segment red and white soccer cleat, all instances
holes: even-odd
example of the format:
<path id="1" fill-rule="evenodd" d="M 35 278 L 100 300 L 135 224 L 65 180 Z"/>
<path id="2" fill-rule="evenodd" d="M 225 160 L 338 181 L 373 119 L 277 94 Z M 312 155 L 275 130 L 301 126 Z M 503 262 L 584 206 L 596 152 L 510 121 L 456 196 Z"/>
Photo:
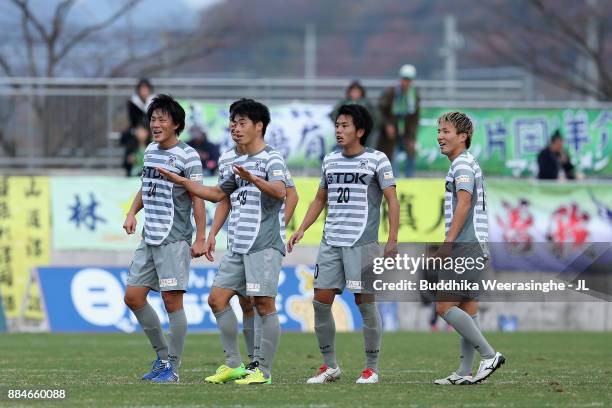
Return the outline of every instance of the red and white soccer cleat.
<path id="1" fill-rule="evenodd" d="M 342 374 L 340 367 L 332 368 L 328 367 L 325 363 L 319 369 L 318 374 L 307 380 L 307 384 L 313 384 L 322 383 L 333 382 L 340 378 L 341 372 Z"/>
<path id="2" fill-rule="evenodd" d="M 369 384 L 378 383 L 379 379 L 378 375 L 374 370 L 370 368 L 367 368 L 362 371 L 361 375 L 356 381 L 356 383 L 361 384 Z"/>

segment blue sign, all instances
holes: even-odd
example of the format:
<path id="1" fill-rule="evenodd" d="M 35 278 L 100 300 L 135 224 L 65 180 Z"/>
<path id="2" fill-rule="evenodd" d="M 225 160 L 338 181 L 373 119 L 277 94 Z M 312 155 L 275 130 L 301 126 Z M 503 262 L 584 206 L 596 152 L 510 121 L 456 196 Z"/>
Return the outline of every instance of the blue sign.
<path id="1" fill-rule="evenodd" d="M 137 320 L 124 303 L 123 299 L 125 291 L 128 268 L 86 267 L 43 267 L 38 269 L 42 297 L 51 332 L 132 332 L 140 330 Z M 314 331 L 314 311 L 312 306 L 314 277 L 314 268 L 306 265 L 283 267 L 280 275 L 278 295 L 276 299 L 276 305 L 282 329 L 297 331 Z M 217 330 L 215 319 L 207 300 L 218 267 L 196 267 L 191 269 L 188 291 L 184 294 L 184 306 L 190 331 Z M 350 291 L 345 291 L 341 296 L 337 296 L 332 309 L 338 331 L 351 331 L 361 328 L 361 316 Z M 163 326 L 167 329 L 168 319 L 159 293 L 151 291 L 148 300 L 159 316 Z M 242 321 L 242 312 L 236 296 L 232 300 L 232 306 L 239 320 Z"/>

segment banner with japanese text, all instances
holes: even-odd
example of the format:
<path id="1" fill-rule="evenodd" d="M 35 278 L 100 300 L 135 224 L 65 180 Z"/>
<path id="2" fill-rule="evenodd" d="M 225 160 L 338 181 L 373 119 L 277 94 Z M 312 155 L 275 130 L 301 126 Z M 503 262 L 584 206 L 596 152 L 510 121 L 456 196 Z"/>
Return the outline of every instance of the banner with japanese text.
<path id="1" fill-rule="evenodd" d="M 98 177 L 54 177 L 51 181 L 51 207 L 53 222 L 53 249 L 58 250 L 93 249 L 100 250 L 134 250 L 140 241 L 143 222 L 142 211 L 137 217 L 138 223 L 136 233 L 128 236 L 122 228 L 127 213 L 137 192 L 140 188 L 141 183 L 139 178 Z M 215 203 L 205 202 L 207 229 L 211 225 L 216 207 Z M 220 249 L 225 248 L 226 234 L 224 228 L 216 238 Z M 216 183 L 216 177 L 204 178 L 204 184 L 212 185 Z"/>
<path id="2" fill-rule="evenodd" d="M 48 265 L 50 261 L 50 242 L 49 179 L 45 177 L 1 177 L 0 182 L 0 284 L 6 319 L 14 319 L 20 317 L 23 309 L 23 317 L 27 319 L 38 320 L 43 318 L 37 285 L 29 285 L 31 270 L 36 267 Z M 28 304 L 22 305 L 27 294 Z M 26 294 L 29 287 L 30 291 Z"/>
<path id="3" fill-rule="evenodd" d="M 400 225 L 398 241 L 403 242 L 436 242 L 444 240 L 444 181 L 437 179 L 399 179 L 396 186 L 400 210 Z M 315 178 L 295 177 L 294 179 L 300 199 L 296 208 L 293 218 L 287 227 L 287 238 L 300 226 L 311 200 L 315 197 L 319 184 L 319 179 Z M 321 241 L 324 224 L 324 212 L 312 226 L 308 229 L 300 243 L 310 245 L 318 245 Z M 379 230 L 379 242 L 386 242 L 388 235 L 388 214 L 386 202 L 383 197 Z"/>
<path id="4" fill-rule="evenodd" d="M 462 110 L 474 121 L 474 132 L 470 152 L 477 157 L 485 175 L 537 176 L 537 155 L 548 143 L 551 135 L 558 129 L 565 140 L 564 147 L 577 170 L 586 174 L 612 174 L 612 110 L 582 109 L 463 109 L 459 107 L 434 109 L 430 108 L 422 110 L 418 138 L 418 152 L 417 169 L 422 170 L 433 170 L 446 171 L 448 167 L 448 159 L 441 155 L 437 140 L 437 119 L 442 113 L 452 110 Z"/>
<path id="5" fill-rule="evenodd" d="M 487 182 L 487 202 L 489 210 L 489 238 L 491 242 L 506 242 L 516 244 L 516 250 L 529 250 L 534 242 L 548 242 L 554 245 L 567 243 L 578 246 L 590 242 L 612 242 L 612 183 L 607 182 L 578 183 L 565 183 L 509 180 L 507 181 L 494 180 Z"/>
<path id="6" fill-rule="evenodd" d="M 447 158 L 441 155 L 437 141 L 437 119 L 442 113 L 454 110 L 465 111 L 474 122 L 474 133 L 470 150 L 478 159 L 486 175 L 534 176 L 537 172 L 537 155 L 547 144 L 552 133 L 559 129 L 565 140 L 565 148 L 577 170 L 585 174 L 612 174 L 612 141 L 612 110 L 585 109 L 464 109 L 458 106 L 435 108 L 422 108 L 417 147 L 417 171 L 445 171 L 449 168 Z M 310 170 L 314 173 L 320 168 L 321 158 L 335 147 L 334 127 L 329 115 L 333 105 L 323 104 L 291 103 L 270 106 L 271 122 L 266 133 L 266 141 L 282 153 L 290 167 Z M 205 130 L 210 141 L 220 145 L 221 151 L 228 149 L 232 144 L 229 134 L 227 104 L 192 101 L 182 101 L 188 114 L 186 132 L 181 136 L 184 141 L 189 140 L 191 129 L 198 128 Z M 403 165 L 398 158 L 398 169 Z"/>
<path id="7" fill-rule="evenodd" d="M 288 165 L 293 168 L 306 168 L 319 169 L 324 155 L 333 149 L 336 144 L 333 123 L 329 116 L 331 105 L 321 104 L 291 103 L 291 104 L 270 105 L 271 121 L 266 131 L 265 138 L 269 144 L 282 153 Z M 194 129 L 198 128 L 206 132 L 210 141 L 219 145 L 222 153 L 234 146 L 229 133 L 229 104 L 213 103 L 198 101 L 180 101 L 187 112 L 185 132 L 180 138 L 184 141 L 188 141 Z"/>

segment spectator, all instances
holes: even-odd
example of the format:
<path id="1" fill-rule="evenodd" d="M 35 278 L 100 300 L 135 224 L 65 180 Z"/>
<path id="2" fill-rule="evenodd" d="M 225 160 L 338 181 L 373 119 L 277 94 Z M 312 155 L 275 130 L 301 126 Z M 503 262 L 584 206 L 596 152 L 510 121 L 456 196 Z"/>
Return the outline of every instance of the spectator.
<path id="1" fill-rule="evenodd" d="M 126 162 L 130 164 L 130 172 L 129 176 L 136 177 L 141 175 L 144 165 L 144 153 L 146 148 L 151 142 L 151 136 L 149 131 L 149 127 L 141 123 L 134 128 L 134 134 L 136 145 L 126 154 Z"/>
<path id="2" fill-rule="evenodd" d="M 204 174 L 209 176 L 215 174 L 218 167 L 218 161 L 220 156 L 219 147 L 218 145 L 208 141 L 206 132 L 197 126 L 193 126 L 190 130 L 192 137 L 192 139 L 186 143 L 194 148 L 198 153 L 200 157 Z"/>
<path id="3" fill-rule="evenodd" d="M 153 93 L 153 87 L 148 79 L 141 79 L 137 84 L 135 92 L 128 101 L 128 114 L 130 122 L 130 128 L 135 129 L 140 124 L 145 123 L 148 127 L 146 112 L 151 102 L 155 96 Z"/>
<path id="4" fill-rule="evenodd" d="M 366 108 L 370 114 L 374 122 L 374 129 L 377 129 L 377 111 L 371 103 L 366 97 L 366 90 L 358 80 L 355 80 L 350 83 L 345 92 L 345 98 L 339 101 L 335 106 L 329 116 L 331 120 L 335 123 L 338 110 L 342 105 L 351 104 L 357 104 Z M 378 137 L 377 132 L 373 132 L 368 138 L 366 142 L 366 146 L 374 148 L 376 147 Z"/>
<path id="5" fill-rule="evenodd" d="M 141 79 L 136 86 L 134 93 L 127 102 L 127 110 L 129 122 L 129 127 L 122 134 L 120 140 L 120 145 L 124 147 L 124 160 L 123 165 L 127 176 L 132 175 L 132 164 L 128 161 L 128 156 L 138 149 L 139 145 L 135 133 L 135 129 L 140 125 L 148 126 L 146 113 L 149 105 L 155 96 L 153 93 L 153 87 L 148 79 Z"/>
<path id="6" fill-rule="evenodd" d="M 572 164 L 566 151 L 563 150 L 563 139 L 558 129 L 553 134 L 547 147 L 546 147 L 538 154 L 538 179 L 542 179 L 555 180 L 559 179 L 561 169 L 563 169 L 566 179 L 575 179 L 574 167 Z"/>
<path id="7" fill-rule="evenodd" d="M 393 163 L 395 172 L 397 173 L 397 152 L 406 151 L 406 162 L 405 173 L 406 177 L 411 177 L 414 172 L 416 153 L 416 140 L 420 114 L 420 104 L 418 90 L 411 85 L 416 75 L 416 69 L 413 65 L 407 64 L 401 67 L 399 72 L 400 82 L 398 86 L 389 88 L 382 93 L 379 102 L 381 117 L 381 126 L 377 149 L 385 153 Z"/>

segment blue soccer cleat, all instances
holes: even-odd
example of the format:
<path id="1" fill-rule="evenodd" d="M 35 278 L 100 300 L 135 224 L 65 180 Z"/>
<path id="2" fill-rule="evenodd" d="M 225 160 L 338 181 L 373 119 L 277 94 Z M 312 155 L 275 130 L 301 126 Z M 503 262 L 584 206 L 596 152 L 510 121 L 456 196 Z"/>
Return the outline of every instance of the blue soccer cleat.
<path id="1" fill-rule="evenodd" d="M 156 377 L 152 379 L 152 382 L 159 383 L 179 383 L 179 378 L 178 374 L 174 372 L 171 364 L 167 362 L 164 368 Z"/>
<path id="2" fill-rule="evenodd" d="M 156 377 L 164 370 L 166 366 L 166 362 L 162 361 L 158 357 L 152 364 L 151 370 L 142 377 L 142 380 L 151 380 Z"/>

